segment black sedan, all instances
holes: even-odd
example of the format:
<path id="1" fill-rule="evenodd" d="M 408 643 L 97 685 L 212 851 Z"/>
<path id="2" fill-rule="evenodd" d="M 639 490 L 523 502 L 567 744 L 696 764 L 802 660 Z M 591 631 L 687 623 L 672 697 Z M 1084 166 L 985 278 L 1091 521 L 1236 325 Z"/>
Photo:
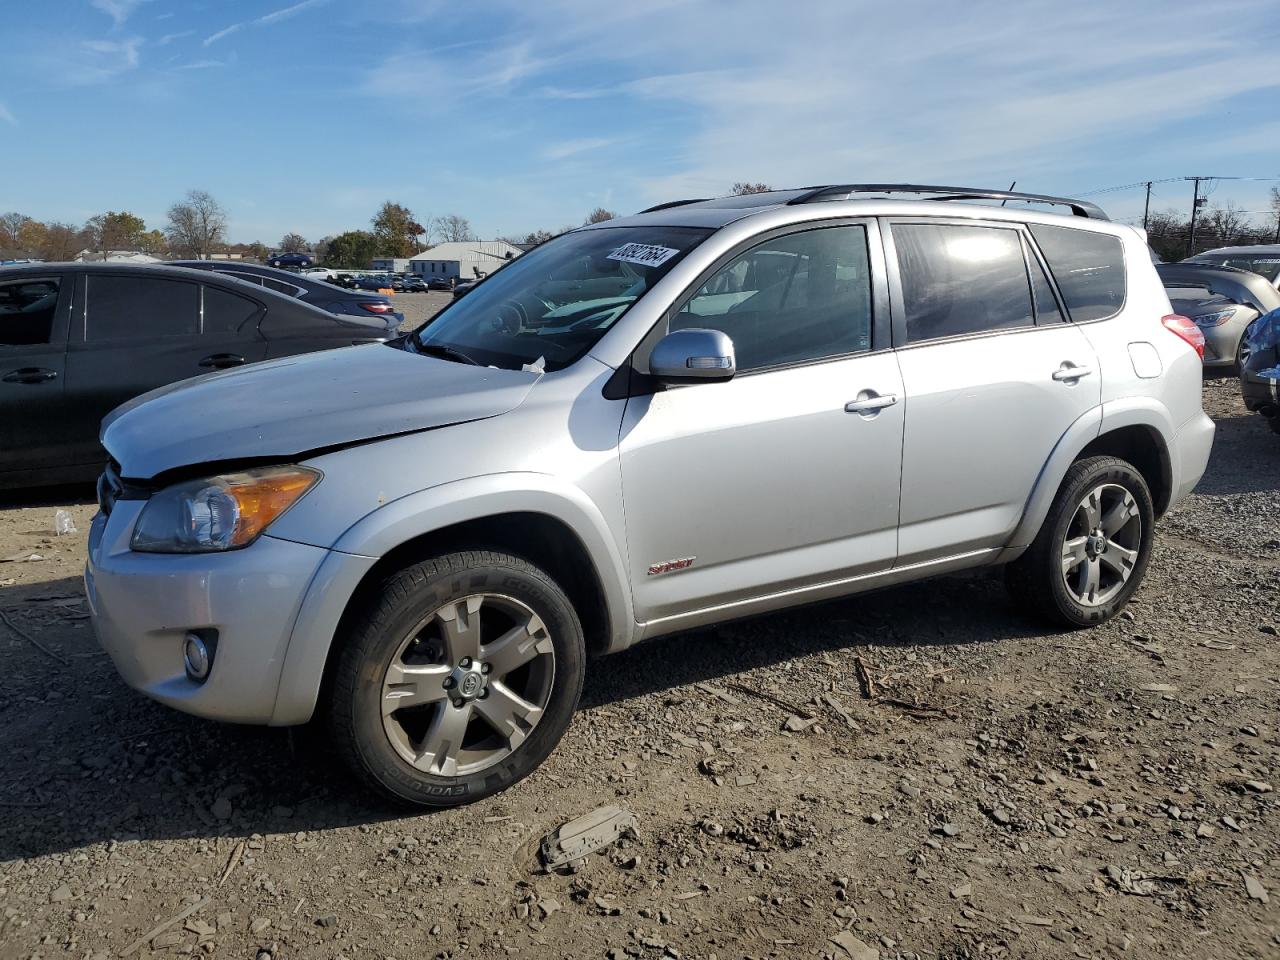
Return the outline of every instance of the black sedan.
<path id="1" fill-rule="evenodd" d="M 426 292 L 429 288 L 427 282 L 420 276 L 414 275 L 410 275 L 403 278 L 402 283 L 402 289 L 407 292 Z"/>
<path id="2" fill-rule="evenodd" d="M 121 265 L 109 263 L 48 263 L 0 267 L 0 489 L 87 480 L 99 474 L 106 456 L 98 442 L 99 421 L 114 407 L 148 390 L 196 375 L 261 360 L 387 339 L 394 335 L 381 317 L 336 316 L 296 299 L 216 273 L 161 265 Z M 204 414 L 217 418 L 217 409 Z"/>
<path id="3" fill-rule="evenodd" d="M 268 257 L 268 263 L 273 267 L 289 267 L 300 268 L 311 267 L 314 263 L 313 255 L 302 253 L 283 253 Z"/>
<path id="4" fill-rule="evenodd" d="M 451 281 L 443 277 L 431 277 L 427 282 L 427 288 L 432 291 L 451 291 L 453 288 Z"/>
<path id="5" fill-rule="evenodd" d="M 300 299 L 331 313 L 366 318 L 370 315 L 383 318 L 391 328 L 398 328 L 404 321 L 403 315 L 396 311 L 388 298 L 376 292 L 360 291 L 346 291 L 332 283 L 269 267 L 233 261 L 184 260 L 170 261 L 171 265 L 214 271 Z"/>

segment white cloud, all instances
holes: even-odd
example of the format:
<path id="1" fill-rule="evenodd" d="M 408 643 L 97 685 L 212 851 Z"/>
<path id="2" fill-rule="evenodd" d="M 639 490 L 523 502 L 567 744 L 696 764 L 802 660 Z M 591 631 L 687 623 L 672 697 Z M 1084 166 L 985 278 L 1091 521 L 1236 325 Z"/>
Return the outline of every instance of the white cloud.
<path id="1" fill-rule="evenodd" d="M 633 170 L 638 188 L 649 197 L 719 193 L 741 178 L 783 185 L 852 180 L 970 181 L 1003 185 L 1016 178 L 1026 189 L 1090 188 L 1087 170 L 1127 163 L 1140 172 L 1163 168 L 1190 148 L 1176 128 L 1198 118 L 1211 118 L 1232 102 L 1280 89 L 1280 63 L 1268 48 L 1276 25 L 1274 0 L 1225 0 L 1190 32 L 1182 8 L 1155 0 L 1116 4 L 1099 0 L 1028 0 L 1014 7 L 1000 0 L 981 0 L 944 14 L 933 2 L 909 0 L 886 6 L 838 2 L 806 4 L 804 16 L 781 15 L 776 0 L 739 0 L 728 13 L 722 5 L 653 0 L 643 5 L 600 5 L 597 0 L 506 0 L 492 18 L 506 27 L 480 55 L 451 56 L 431 50 L 396 54 L 370 73 L 366 87 L 379 94 L 429 88 L 434 104 L 491 98 L 496 115 L 514 116 L 512 98 L 540 99 L 568 125 L 589 114 L 595 126 L 569 127 L 576 139 L 591 140 L 635 129 L 662 162 Z M 600 104 L 575 114 L 574 100 Z M 540 153 L 554 160 L 555 144 Z"/>
<path id="2" fill-rule="evenodd" d="M 329 2 L 329 0 L 303 0 L 293 5 L 274 11 L 249 21 L 235 23 L 208 36 L 202 43 L 206 47 L 224 38 L 241 30 L 247 26 L 264 26 L 276 23 L 294 16 L 310 8 Z"/>
<path id="3" fill-rule="evenodd" d="M 193 35 L 195 31 L 190 29 L 162 35 L 156 42 L 156 46 L 163 47 L 177 40 Z"/>
<path id="4" fill-rule="evenodd" d="M 140 51 L 145 41 L 140 36 L 117 40 L 87 40 L 80 43 L 80 55 L 74 59 L 72 66 L 61 76 L 65 81 L 74 85 L 85 85 L 103 82 L 137 68 L 140 62 Z"/>
<path id="5" fill-rule="evenodd" d="M 119 27 L 129 18 L 138 7 L 150 0 L 91 0 L 91 6 L 105 13 L 112 18 L 114 26 Z"/>
<path id="6" fill-rule="evenodd" d="M 319 5 L 329 0 L 303 0 L 290 6 L 265 15 L 253 22 L 265 25 L 275 23 L 293 16 L 305 10 Z"/>
<path id="7" fill-rule="evenodd" d="M 239 31 L 244 27 L 245 23 L 235 23 L 210 35 L 203 40 L 202 45 L 207 47 L 220 40 Z"/>
<path id="8" fill-rule="evenodd" d="M 178 69 L 189 70 L 195 70 L 222 67 L 226 65 L 224 61 L 209 59 L 204 59 L 186 63 L 179 66 Z"/>
<path id="9" fill-rule="evenodd" d="M 4 103 L 0 103 L 0 121 L 15 126 L 19 126 L 18 121 L 14 115 Z"/>
<path id="10" fill-rule="evenodd" d="M 562 141 L 547 146 L 540 152 L 543 158 L 549 160 L 562 160 L 580 154 L 604 148 L 620 142 L 620 138 L 600 137 L 590 137 Z"/>

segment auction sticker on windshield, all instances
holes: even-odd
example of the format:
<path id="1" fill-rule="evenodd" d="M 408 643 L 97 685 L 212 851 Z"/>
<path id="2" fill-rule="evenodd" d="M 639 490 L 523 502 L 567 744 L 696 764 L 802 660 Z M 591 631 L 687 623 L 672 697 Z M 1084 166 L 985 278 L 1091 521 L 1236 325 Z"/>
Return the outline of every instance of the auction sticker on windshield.
<path id="1" fill-rule="evenodd" d="M 622 261 L 646 266 L 657 267 L 679 253 L 679 250 L 656 245 L 637 243 L 627 243 L 607 255 L 607 259 Z"/>

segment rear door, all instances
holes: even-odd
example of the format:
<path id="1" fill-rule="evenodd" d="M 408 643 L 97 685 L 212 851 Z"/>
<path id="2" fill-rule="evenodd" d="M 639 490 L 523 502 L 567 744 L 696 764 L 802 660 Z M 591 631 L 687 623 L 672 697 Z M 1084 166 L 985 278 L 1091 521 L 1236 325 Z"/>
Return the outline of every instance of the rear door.
<path id="1" fill-rule="evenodd" d="M 72 434 L 65 399 L 65 361 L 68 321 L 73 295 L 73 278 L 59 272 L 0 279 L 0 483 L 6 473 L 14 483 L 16 471 L 40 471 L 65 464 L 65 448 Z M 31 482 L 39 482 L 35 472 Z"/>
<path id="2" fill-rule="evenodd" d="M 86 277 L 84 300 L 67 351 L 67 390 L 78 411 L 80 444 L 76 455 L 87 461 L 103 457 L 97 439 L 101 419 L 116 406 L 152 389 L 190 377 L 264 358 L 265 345 L 256 328 L 263 309 L 257 301 L 230 289 L 230 284 L 134 273 L 88 273 Z"/>
<path id="3" fill-rule="evenodd" d="M 904 565 L 1002 547 L 1017 525 L 1041 469 L 1061 437 L 1076 420 L 1101 402 L 1100 378 L 1094 352 L 1086 337 L 1066 319 L 1048 275 L 1025 231 L 1015 224 L 934 220 L 891 220 L 886 233 L 892 297 L 899 308 L 893 322 L 906 399 L 898 565 Z"/>

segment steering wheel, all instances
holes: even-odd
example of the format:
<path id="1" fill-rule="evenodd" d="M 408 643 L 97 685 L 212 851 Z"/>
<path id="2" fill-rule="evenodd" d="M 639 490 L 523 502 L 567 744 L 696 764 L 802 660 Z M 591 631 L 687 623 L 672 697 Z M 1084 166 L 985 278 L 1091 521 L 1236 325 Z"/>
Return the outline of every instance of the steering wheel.
<path id="1" fill-rule="evenodd" d="M 527 312 L 522 304 L 518 300 L 509 299 L 499 304 L 492 321 L 493 328 L 511 334 L 516 334 L 524 327 L 529 325 Z"/>

